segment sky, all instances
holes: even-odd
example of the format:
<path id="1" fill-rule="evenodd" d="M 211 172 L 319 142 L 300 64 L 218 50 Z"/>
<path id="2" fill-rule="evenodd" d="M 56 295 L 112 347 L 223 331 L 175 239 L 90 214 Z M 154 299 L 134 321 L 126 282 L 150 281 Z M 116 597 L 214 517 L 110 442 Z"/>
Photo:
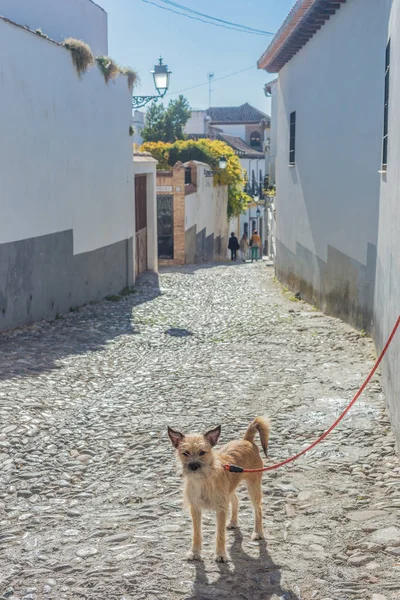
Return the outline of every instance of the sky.
<path id="1" fill-rule="evenodd" d="M 264 96 L 263 85 L 275 77 L 256 68 L 257 61 L 272 40 L 272 36 L 259 36 L 217 27 L 177 15 L 140 0 L 95 0 L 108 12 L 109 28 L 109 55 L 121 65 L 134 67 L 138 72 L 142 83 L 133 93 L 147 95 L 156 94 L 150 73 L 160 54 L 171 71 L 170 93 L 166 96 L 165 101 L 176 98 L 180 89 L 188 99 L 192 109 L 208 109 L 209 98 L 207 74 L 212 71 L 216 79 L 246 69 L 242 72 L 222 80 L 212 82 L 211 106 L 238 106 L 247 102 L 270 115 L 270 101 Z M 176 0 L 180 4 L 215 17 L 270 32 L 276 32 L 294 4 L 294 0 Z M 151 0 L 156 4 L 167 6 L 159 0 Z M 206 84 L 191 90 L 185 88 Z"/>

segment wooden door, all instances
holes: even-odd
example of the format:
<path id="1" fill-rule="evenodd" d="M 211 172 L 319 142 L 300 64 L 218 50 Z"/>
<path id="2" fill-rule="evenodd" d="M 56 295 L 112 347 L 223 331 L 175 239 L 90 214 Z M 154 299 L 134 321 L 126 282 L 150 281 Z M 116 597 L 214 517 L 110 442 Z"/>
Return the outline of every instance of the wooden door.
<path id="1" fill-rule="evenodd" d="M 137 277 L 138 276 L 148 269 L 147 258 L 147 175 L 139 175 L 135 177 L 135 203 L 136 243 L 136 253 L 135 268 Z"/>

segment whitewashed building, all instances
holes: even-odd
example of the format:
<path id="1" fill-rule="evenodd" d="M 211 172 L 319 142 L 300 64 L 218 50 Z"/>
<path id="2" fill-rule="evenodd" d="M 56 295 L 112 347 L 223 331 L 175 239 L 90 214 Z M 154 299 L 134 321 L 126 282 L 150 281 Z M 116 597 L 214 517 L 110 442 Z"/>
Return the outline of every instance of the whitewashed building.
<path id="1" fill-rule="evenodd" d="M 135 151 L 138 151 L 140 147 L 143 143 L 142 132 L 145 126 L 145 121 L 146 115 L 143 111 L 137 110 L 133 110 L 132 125 L 133 130 L 132 143 L 133 141 Z"/>
<path id="2" fill-rule="evenodd" d="M 136 151 L 133 158 L 135 186 L 135 276 L 138 277 L 146 271 L 158 272 L 157 230 L 157 210 L 156 187 L 156 174 L 157 160 L 152 157 L 150 153 Z"/>
<path id="3" fill-rule="evenodd" d="M 383 124 L 382 164 L 380 176 L 380 202 L 379 206 L 377 252 L 375 288 L 374 319 L 373 332 L 378 351 L 382 349 L 394 324 L 400 313 L 400 177 L 399 173 L 400 155 L 400 0 L 393 0 L 387 38 L 385 67 L 386 93 L 381 95 L 385 103 L 385 108 L 381 108 Z M 400 442 L 400 336 L 398 332 L 387 355 L 384 360 L 381 367 L 391 418 L 396 427 L 398 442 Z"/>
<path id="4" fill-rule="evenodd" d="M 265 178 L 268 173 L 269 162 L 266 158 L 266 151 L 270 143 L 270 117 L 266 114 L 247 103 L 237 107 L 212 107 L 206 110 L 194 110 L 186 126 L 185 132 L 189 137 L 196 138 L 207 137 L 224 141 L 232 148 L 239 158 L 247 182 L 245 191 L 251 196 L 263 199 Z M 253 230 L 257 229 L 260 235 L 264 249 L 266 247 L 268 218 L 267 209 L 262 202 L 258 206 L 253 202 L 239 217 L 231 220 L 231 229 L 239 238 L 245 233 L 250 238 Z"/>
<path id="5" fill-rule="evenodd" d="M 94 56 L 108 56 L 108 34 L 107 13 L 97 4 L 91 0 L 0 0 L 0 15 L 34 31 L 39 30 L 53 40 L 61 42 L 69 36 L 86 42 L 90 46 Z"/>
<path id="6" fill-rule="evenodd" d="M 257 65 L 271 73 L 278 73 L 278 80 L 266 86 L 272 97 L 272 131 L 276 129 L 276 200 L 277 228 L 276 271 L 278 278 L 308 301 L 372 334 L 379 352 L 382 348 L 400 313 L 400 181 L 398 168 L 400 156 L 400 0 L 298 0 L 284 23 Z M 382 364 L 383 381 L 392 419 L 400 443 L 400 338 L 398 334 Z"/>
<path id="7" fill-rule="evenodd" d="M 134 182 L 131 139 L 130 134 L 132 96 L 126 76 L 119 77 L 108 86 L 96 65 L 81 76 L 77 73 L 70 52 L 58 42 L 70 35 L 84 38 L 101 53 L 107 50 L 106 17 L 105 12 L 89 0 L 13 1 L 0 0 L 0 24 L 0 132 L 0 178 L 1 200 L 0 239 L 0 329 L 13 327 L 66 312 L 71 308 L 118 292 L 134 282 L 135 234 Z M 53 41 L 26 29 L 26 23 L 59 40 Z M 18 19 L 18 25 L 9 19 Z"/>
<path id="8" fill-rule="evenodd" d="M 279 74 L 276 97 L 277 125 L 276 183 L 277 239 L 276 271 L 278 277 L 305 298 L 332 314 L 343 317 L 363 329 L 370 330 L 373 318 L 374 288 L 378 230 L 380 173 L 386 40 L 391 0 L 347 0 L 298 0 L 288 17 L 259 61 L 258 67 Z"/>

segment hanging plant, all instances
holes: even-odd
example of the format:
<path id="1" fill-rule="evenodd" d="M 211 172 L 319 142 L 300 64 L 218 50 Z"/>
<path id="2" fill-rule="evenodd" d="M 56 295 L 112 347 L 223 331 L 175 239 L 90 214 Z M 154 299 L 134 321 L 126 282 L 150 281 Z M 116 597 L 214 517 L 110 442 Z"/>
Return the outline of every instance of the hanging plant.
<path id="1" fill-rule="evenodd" d="M 98 66 L 103 75 L 107 85 L 109 81 L 116 78 L 119 73 L 121 72 L 119 67 L 115 61 L 109 57 L 105 56 L 97 57 L 96 60 Z"/>
<path id="2" fill-rule="evenodd" d="M 89 45 L 82 41 L 72 38 L 68 38 L 63 42 L 63 46 L 67 48 L 71 53 L 73 62 L 76 69 L 80 77 L 81 75 L 88 70 L 88 68 L 94 65 L 94 58 Z"/>
<path id="3" fill-rule="evenodd" d="M 127 77 L 128 84 L 128 88 L 129 88 L 131 92 L 135 86 L 140 82 L 138 74 L 135 70 L 130 67 L 122 67 L 121 69 L 121 73 Z"/>

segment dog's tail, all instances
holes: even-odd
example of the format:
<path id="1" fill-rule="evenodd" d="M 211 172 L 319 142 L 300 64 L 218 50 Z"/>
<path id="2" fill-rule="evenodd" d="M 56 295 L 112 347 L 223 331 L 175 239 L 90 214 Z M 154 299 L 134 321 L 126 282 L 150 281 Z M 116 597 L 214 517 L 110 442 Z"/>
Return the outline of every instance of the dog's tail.
<path id="1" fill-rule="evenodd" d="M 263 417 L 256 417 L 250 424 L 244 436 L 244 440 L 254 442 L 254 438 L 257 432 L 259 433 L 262 447 L 266 456 L 268 457 L 268 447 L 270 428 L 270 421 Z"/>

